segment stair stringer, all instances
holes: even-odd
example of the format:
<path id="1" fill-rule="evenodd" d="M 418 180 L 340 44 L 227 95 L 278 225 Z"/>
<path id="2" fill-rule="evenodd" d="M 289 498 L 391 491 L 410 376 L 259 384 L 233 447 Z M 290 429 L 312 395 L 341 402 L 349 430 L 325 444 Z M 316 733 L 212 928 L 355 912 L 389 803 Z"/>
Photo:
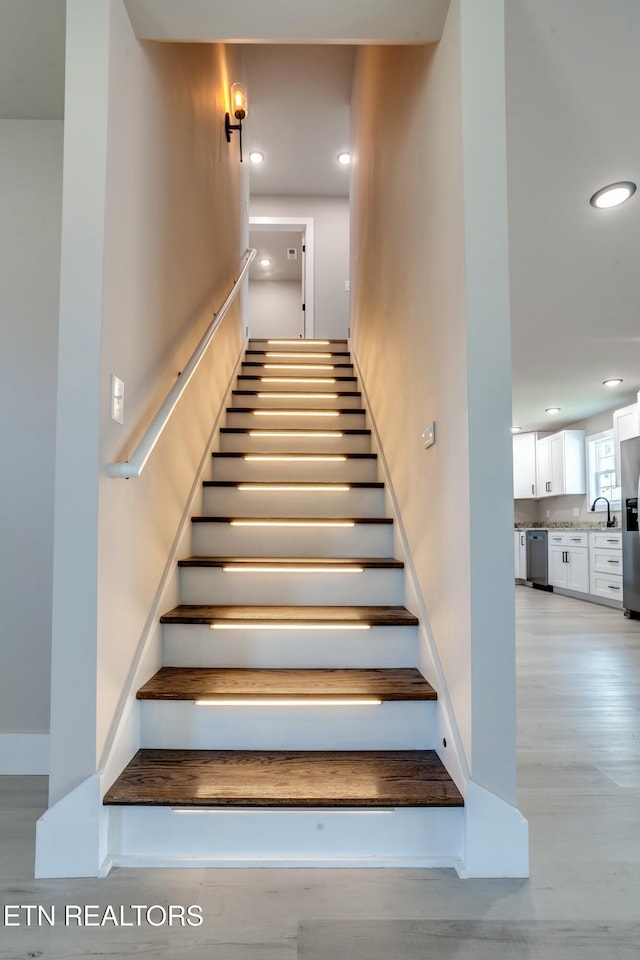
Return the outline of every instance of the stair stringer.
<path id="1" fill-rule="evenodd" d="M 371 446 L 377 454 L 384 485 L 387 512 L 394 520 L 394 555 L 405 564 L 405 603 L 418 615 L 418 664 L 422 672 L 438 691 L 436 706 L 436 751 L 465 801 L 460 842 L 460 856 L 454 865 L 459 877 L 529 877 L 529 851 L 528 824 L 518 809 L 476 783 L 472 779 L 438 649 L 433 637 L 426 605 L 416 570 L 390 472 L 353 342 L 349 342 L 354 369 L 367 413 L 367 425 L 371 431 Z"/>
<path id="2" fill-rule="evenodd" d="M 438 694 L 435 713 L 436 737 L 436 751 L 465 800 L 459 842 L 459 856 L 452 864 L 461 878 L 482 877 L 525 877 L 529 876 L 528 853 L 528 823 L 517 808 L 507 803 L 472 780 L 440 657 L 430 626 L 430 621 L 380 436 L 354 345 L 350 339 L 349 344 L 354 370 L 367 414 L 367 425 L 371 432 L 372 450 L 376 452 L 384 486 L 386 514 L 393 517 L 394 556 L 405 563 L 405 604 L 418 615 L 418 666 L 425 677 L 433 684 Z"/>
<path id="3" fill-rule="evenodd" d="M 185 505 L 166 563 L 121 696 L 117 712 L 104 748 L 98 771 L 101 784 L 101 798 L 140 746 L 140 706 L 136 697 L 137 691 L 163 664 L 163 630 L 159 620 L 163 612 L 179 602 L 180 588 L 180 571 L 177 560 L 191 553 L 191 517 L 198 512 L 203 496 L 203 481 L 211 469 L 211 459 L 245 352 L 248 343 L 244 340 L 229 380 Z"/>
<path id="4" fill-rule="evenodd" d="M 430 626 L 430 622 L 401 514 L 392 479 L 371 405 L 355 350 L 350 341 L 351 354 L 367 414 L 367 426 L 371 430 L 372 450 L 376 452 L 384 486 L 386 513 L 393 518 L 394 556 L 404 562 L 405 582 L 405 605 L 414 611 L 419 620 L 418 631 L 418 666 L 425 677 L 431 682 L 438 692 L 436 719 L 438 735 L 435 749 L 461 793 L 466 796 L 470 773 L 438 650 Z M 448 746 L 443 747 L 443 739 Z"/>
<path id="5" fill-rule="evenodd" d="M 202 481 L 211 470 L 211 456 L 217 446 L 220 431 L 249 341 L 244 339 L 208 439 L 180 520 L 172 546 L 125 682 L 96 773 L 71 791 L 46 811 L 37 823 L 36 877 L 105 877 L 111 868 L 112 824 L 115 808 L 103 806 L 102 801 L 105 793 L 140 747 L 140 704 L 136 697 L 137 691 L 163 664 L 163 629 L 159 621 L 163 612 L 179 603 L 180 569 L 177 564 L 178 559 L 190 554 L 191 516 L 198 512 L 203 493 Z"/>

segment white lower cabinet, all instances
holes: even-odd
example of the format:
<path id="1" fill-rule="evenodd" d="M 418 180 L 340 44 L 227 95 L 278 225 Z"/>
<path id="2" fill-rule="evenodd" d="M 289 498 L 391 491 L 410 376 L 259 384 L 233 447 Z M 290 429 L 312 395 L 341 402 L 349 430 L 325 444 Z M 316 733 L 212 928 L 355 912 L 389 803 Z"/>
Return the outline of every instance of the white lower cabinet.
<path id="1" fill-rule="evenodd" d="M 617 531 L 606 530 L 601 532 L 594 532 L 590 534 L 590 593 L 595 596 L 622 602 L 622 551 L 621 532 Z"/>
<path id="2" fill-rule="evenodd" d="M 548 538 L 548 582 L 552 586 L 583 593 L 590 593 L 589 556 L 586 533 L 560 532 L 550 531 Z"/>

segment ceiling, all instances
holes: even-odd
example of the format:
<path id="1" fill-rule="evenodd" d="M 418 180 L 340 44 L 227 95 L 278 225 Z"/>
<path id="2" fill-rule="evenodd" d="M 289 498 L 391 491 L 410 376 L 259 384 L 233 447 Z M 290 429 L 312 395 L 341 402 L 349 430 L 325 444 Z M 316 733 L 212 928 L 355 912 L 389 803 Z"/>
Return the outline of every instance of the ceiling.
<path id="1" fill-rule="evenodd" d="M 261 151 L 266 158 L 261 165 L 251 165 L 251 194 L 318 195 L 347 196 L 349 188 L 349 168 L 337 163 L 337 153 L 349 148 L 350 132 L 349 108 L 354 61 L 354 47 L 346 45 L 277 45 L 255 44 L 244 47 L 249 109 L 247 124 L 247 148 Z"/>
<path id="2" fill-rule="evenodd" d="M 329 0 L 193 0 L 124 0 L 137 36 L 142 39 L 193 41 L 280 41 L 417 43 L 440 39 L 450 0 Z"/>
<path id="3" fill-rule="evenodd" d="M 507 6 L 507 124 L 514 423 L 526 429 L 552 429 L 633 400 L 640 382 L 640 191 L 625 205 L 608 211 L 591 208 L 589 198 L 600 186 L 623 178 L 640 182 L 640 125 L 637 121 L 640 80 L 640 4 L 635 0 L 562 0 L 512 0 Z M 603 379 L 622 376 L 624 384 L 614 392 L 602 385 Z M 561 406 L 561 415 L 551 418 L 543 412 L 547 406 Z"/>
<path id="4" fill-rule="evenodd" d="M 302 282 L 302 245 L 303 235 L 302 231 L 293 232 L 260 230 L 256 231 L 251 230 L 249 236 L 249 246 L 257 249 L 257 254 L 249 270 L 249 278 L 251 282 L 264 281 L 295 281 Z M 288 248 L 295 248 L 298 257 L 294 260 L 288 260 L 287 253 Z M 271 260 L 271 264 L 266 268 L 259 264 L 260 259 L 266 257 Z"/>

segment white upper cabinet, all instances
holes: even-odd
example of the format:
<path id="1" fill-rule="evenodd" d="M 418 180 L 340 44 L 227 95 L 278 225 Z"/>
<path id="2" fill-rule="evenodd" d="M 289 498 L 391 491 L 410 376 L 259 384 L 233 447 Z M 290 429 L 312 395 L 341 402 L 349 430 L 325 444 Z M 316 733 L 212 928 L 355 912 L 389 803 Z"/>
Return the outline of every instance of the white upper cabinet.
<path id="1" fill-rule="evenodd" d="M 558 433 L 537 441 L 537 493 L 539 497 L 586 494 L 585 450 L 585 432 L 581 430 L 563 430 Z"/>
<path id="2" fill-rule="evenodd" d="M 523 433 L 513 435 L 513 467 L 514 499 L 530 499 L 537 497 L 536 458 L 536 433 Z"/>
<path id="3" fill-rule="evenodd" d="M 620 442 L 640 435 L 639 410 L 639 404 L 635 403 L 626 407 L 614 411 L 613 416 L 613 422 L 615 449 L 615 458 L 617 474 L 617 484 L 620 484 Z"/>

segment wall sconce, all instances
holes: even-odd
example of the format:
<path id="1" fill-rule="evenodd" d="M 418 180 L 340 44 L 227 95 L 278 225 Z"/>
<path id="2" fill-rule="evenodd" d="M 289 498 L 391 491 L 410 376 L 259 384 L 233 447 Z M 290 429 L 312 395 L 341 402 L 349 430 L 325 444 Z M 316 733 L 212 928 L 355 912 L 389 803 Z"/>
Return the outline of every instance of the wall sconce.
<path id="1" fill-rule="evenodd" d="M 231 142 L 232 132 L 237 130 L 239 134 L 240 162 L 243 162 L 242 145 L 242 122 L 246 117 L 248 113 L 247 94 L 246 88 L 240 83 L 234 83 L 231 87 L 231 108 L 234 118 L 239 122 L 236 124 L 232 124 L 229 112 L 225 113 L 225 130 L 227 142 Z"/>

